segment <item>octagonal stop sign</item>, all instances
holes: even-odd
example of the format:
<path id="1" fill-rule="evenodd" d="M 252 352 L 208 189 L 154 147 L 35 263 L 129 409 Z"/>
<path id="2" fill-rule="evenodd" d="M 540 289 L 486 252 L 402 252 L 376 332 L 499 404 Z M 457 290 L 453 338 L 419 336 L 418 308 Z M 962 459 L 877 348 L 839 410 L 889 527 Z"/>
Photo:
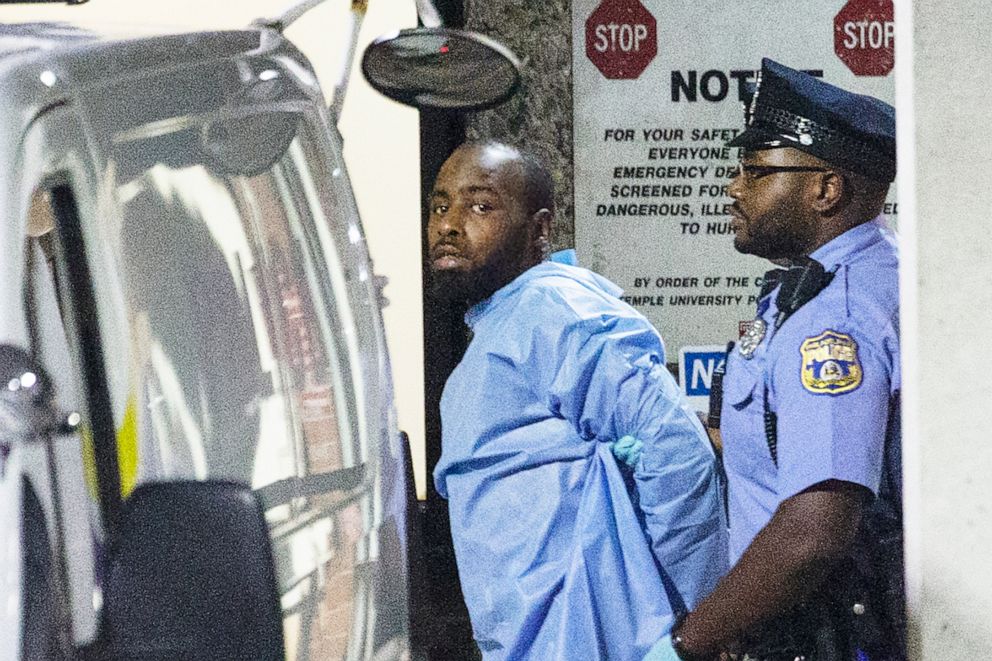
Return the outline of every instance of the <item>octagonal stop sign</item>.
<path id="1" fill-rule="evenodd" d="M 657 28 L 655 18 L 638 0 L 603 0 L 590 15 L 585 24 L 586 53 L 591 62 L 609 79 L 637 79 L 657 54 Z"/>
<path id="2" fill-rule="evenodd" d="M 854 74 L 860 76 L 884 76 L 890 73 L 894 65 L 894 16 L 892 0 L 849 0 L 845 6 L 839 11 L 834 20 L 834 48 L 837 55 Z"/>

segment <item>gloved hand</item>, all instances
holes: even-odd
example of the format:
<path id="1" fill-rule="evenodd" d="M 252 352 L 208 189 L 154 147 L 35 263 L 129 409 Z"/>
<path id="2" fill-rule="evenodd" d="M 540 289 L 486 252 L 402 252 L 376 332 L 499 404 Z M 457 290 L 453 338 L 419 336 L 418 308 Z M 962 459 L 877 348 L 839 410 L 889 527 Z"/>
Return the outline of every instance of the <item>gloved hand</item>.
<path id="1" fill-rule="evenodd" d="M 671 635 L 667 634 L 658 641 L 648 652 L 641 661 L 682 661 L 672 646 Z"/>
<path id="2" fill-rule="evenodd" d="M 636 465 L 641 456 L 643 448 L 643 442 L 632 436 L 628 435 L 611 444 L 611 449 L 613 454 L 618 461 L 633 469 Z"/>

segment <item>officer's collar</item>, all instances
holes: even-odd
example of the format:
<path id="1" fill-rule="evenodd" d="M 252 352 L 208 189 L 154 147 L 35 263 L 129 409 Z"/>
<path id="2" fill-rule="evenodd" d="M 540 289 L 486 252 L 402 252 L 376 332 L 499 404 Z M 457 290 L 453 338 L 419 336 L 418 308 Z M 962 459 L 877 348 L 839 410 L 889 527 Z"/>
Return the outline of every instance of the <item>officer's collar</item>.
<path id="1" fill-rule="evenodd" d="M 880 215 L 872 220 L 853 227 L 812 252 L 809 257 L 819 262 L 829 271 L 838 265 L 845 263 L 849 256 L 879 240 L 885 230 L 885 218 Z"/>

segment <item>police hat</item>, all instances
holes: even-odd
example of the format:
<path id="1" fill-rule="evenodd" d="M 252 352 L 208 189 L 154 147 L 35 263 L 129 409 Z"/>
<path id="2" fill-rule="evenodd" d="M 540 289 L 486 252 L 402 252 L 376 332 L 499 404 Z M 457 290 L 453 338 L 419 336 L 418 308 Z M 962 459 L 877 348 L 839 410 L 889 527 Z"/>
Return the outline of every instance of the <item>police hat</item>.
<path id="1" fill-rule="evenodd" d="M 791 147 L 808 153 L 830 163 L 874 180 L 887 183 L 895 179 L 895 109 L 890 105 L 873 97 L 852 93 L 764 57 L 750 101 L 745 111 L 746 129 L 726 145 L 751 149 Z"/>

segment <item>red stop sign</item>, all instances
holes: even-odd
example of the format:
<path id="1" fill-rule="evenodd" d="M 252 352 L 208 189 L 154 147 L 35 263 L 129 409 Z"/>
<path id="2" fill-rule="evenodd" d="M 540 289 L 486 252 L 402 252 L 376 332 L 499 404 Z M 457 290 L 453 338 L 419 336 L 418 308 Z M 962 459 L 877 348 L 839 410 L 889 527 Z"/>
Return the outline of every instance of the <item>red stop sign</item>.
<path id="1" fill-rule="evenodd" d="M 892 0 L 849 0 L 845 6 L 839 11 L 834 20 L 834 48 L 837 55 L 854 74 L 860 76 L 884 76 L 890 73 L 894 65 L 894 16 Z"/>
<path id="2" fill-rule="evenodd" d="M 609 79 L 637 79 L 657 54 L 657 30 L 655 18 L 638 0 L 603 0 L 590 15 L 586 22 L 586 53 L 591 62 Z"/>

